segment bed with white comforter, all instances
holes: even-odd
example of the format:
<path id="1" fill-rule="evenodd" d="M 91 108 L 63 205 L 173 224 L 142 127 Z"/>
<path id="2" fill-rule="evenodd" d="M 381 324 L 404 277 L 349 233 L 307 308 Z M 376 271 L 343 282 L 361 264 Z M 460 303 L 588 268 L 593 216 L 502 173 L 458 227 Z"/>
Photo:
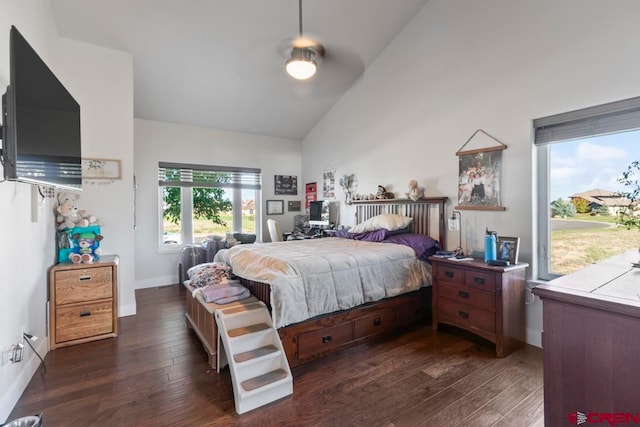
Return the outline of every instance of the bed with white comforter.
<path id="1" fill-rule="evenodd" d="M 414 249 L 404 245 L 335 238 L 323 238 L 262 244 L 240 245 L 219 251 L 213 260 L 217 262 L 223 262 L 231 266 L 234 275 L 250 280 L 269 284 L 271 288 L 271 301 L 275 323 L 278 328 L 309 319 L 316 316 L 350 308 L 367 303 L 417 290 L 421 287 L 431 285 L 430 265 L 417 258 Z"/>

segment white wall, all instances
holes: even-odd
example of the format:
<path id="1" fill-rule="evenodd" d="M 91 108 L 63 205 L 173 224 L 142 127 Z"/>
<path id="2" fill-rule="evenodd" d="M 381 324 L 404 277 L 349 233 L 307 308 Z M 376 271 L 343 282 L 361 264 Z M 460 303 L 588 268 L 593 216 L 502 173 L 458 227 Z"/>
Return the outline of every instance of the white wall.
<path id="1" fill-rule="evenodd" d="M 135 264 L 136 288 L 140 288 L 177 283 L 177 276 L 180 253 L 175 251 L 159 251 L 158 178 L 158 165 L 160 161 L 181 163 L 261 168 L 263 177 L 261 200 L 263 211 L 266 201 L 272 199 L 285 200 L 285 215 L 269 216 L 280 221 L 283 232 L 293 229 L 293 218 L 295 214 L 286 212 L 287 200 L 303 200 L 303 188 L 300 183 L 301 141 L 227 131 L 202 128 L 135 119 L 135 171 L 138 188 L 136 195 L 136 210 L 137 226 L 135 234 L 136 244 Z M 274 176 L 276 175 L 294 175 L 298 177 L 298 196 L 274 196 Z M 269 241 L 266 224 L 267 216 L 263 214 L 261 236 L 264 241 Z"/>
<path id="2" fill-rule="evenodd" d="M 0 350 L 19 341 L 21 329 L 23 325 L 33 334 L 41 338 L 36 343 L 36 349 L 44 356 L 48 348 L 46 334 L 47 269 L 55 262 L 55 227 L 52 200 L 46 200 L 43 207 L 41 221 L 31 222 L 31 185 L 11 182 L 0 182 L 0 188 L 0 295 Z M 57 34 L 48 0 L 37 0 L 26 2 L 18 0 L 3 0 L 0 4 L 0 93 L 4 93 L 9 81 L 9 28 L 14 24 L 55 73 L 59 70 L 57 62 L 56 40 Z M 0 424 L 6 419 L 37 368 L 39 360 L 27 346 L 24 359 L 22 363 L 0 365 Z"/>
<path id="3" fill-rule="evenodd" d="M 97 158 L 116 159 L 121 161 L 121 179 L 111 180 L 83 180 L 83 189 L 76 206 L 97 216 L 102 225 L 101 232 L 104 238 L 101 242 L 102 254 L 116 254 L 120 256 L 119 269 L 118 312 L 119 317 L 136 314 L 134 267 L 135 242 L 133 229 L 133 62 L 130 54 L 67 39 L 60 38 L 61 73 L 69 82 L 67 87 L 81 106 L 82 134 L 82 157 L 87 158 Z"/>
<path id="4" fill-rule="evenodd" d="M 133 258 L 134 249 L 132 172 L 133 168 L 133 112 L 132 61 L 130 55 L 59 38 L 57 32 L 48 0 L 35 1 L 3 0 L 0 6 L 0 91 L 4 92 L 9 79 L 9 27 L 14 24 L 81 105 L 82 147 L 84 157 L 114 158 L 122 160 L 123 179 L 103 185 L 85 185 L 78 206 L 100 216 L 105 225 L 103 247 L 105 253 L 118 253 L 121 257 L 119 315 L 135 314 Z M 3 181 L 0 185 L 0 233 L 3 239 L 0 248 L 0 350 L 19 340 L 22 326 L 39 338 L 35 347 L 44 358 L 48 349 L 46 307 L 47 295 L 47 270 L 56 263 L 55 245 L 54 199 L 45 199 L 39 221 L 31 222 L 31 185 Z M 0 365 L 0 420 L 5 420 L 38 366 L 39 360 L 27 346 L 23 363 Z"/>
<path id="5" fill-rule="evenodd" d="M 505 212 L 462 211 L 464 249 L 481 249 L 485 226 L 506 236 L 521 236 L 521 261 L 533 263 L 533 218 L 535 190 L 532 174 L 532 119 L 640 95 L 640 56 L 638 52 L 640 3 L 634 0 L 607 2 L 596 0 L 535 1 L 517 0 L 430 0 L 416 16 L 367 70 L 364 75 L 303 141 L 303 168 L 305 181 L 321 180 L 323 165 L 315 160 L 329 153 L 338 175 L 355 172 L 359 181 L 359 193 L 375 192 L 378 183 L 403 194 L 410 179 L 416 178 L 425 187 L 427 195 L 444 195 L 450 198 L 448 213 L 457 201 L 458 158 L 454 154 L 477 129 L 483 129 L 509 146 L 503 153 L 502 198 Z M 527 308 L 528 342 L 540 345 L 541 304 L 537 301 Z M 457 232 L 449 236 L 449 248 L 457 245 Z M 353 218 L 350 211 L 341 218 Z"/>

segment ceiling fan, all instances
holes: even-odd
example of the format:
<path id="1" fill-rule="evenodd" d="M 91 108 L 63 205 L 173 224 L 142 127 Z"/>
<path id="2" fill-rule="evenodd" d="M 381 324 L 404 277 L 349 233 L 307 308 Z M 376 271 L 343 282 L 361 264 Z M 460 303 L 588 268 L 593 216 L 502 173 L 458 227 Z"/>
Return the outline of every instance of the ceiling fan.
<path id="1" fill-rule="evenodd" d="M 302 0 L 299 0 L 299 36 L 293 40 L 289 55 L 289 59 L 285 62 L 285 68 L 287 73 L 296 80 L 305 80 L 310 78 L 316 73 L 318 66 L 322 61 L 325 54 L 325 50 L 322 44 L 303 35 L 302 4 Z"/>

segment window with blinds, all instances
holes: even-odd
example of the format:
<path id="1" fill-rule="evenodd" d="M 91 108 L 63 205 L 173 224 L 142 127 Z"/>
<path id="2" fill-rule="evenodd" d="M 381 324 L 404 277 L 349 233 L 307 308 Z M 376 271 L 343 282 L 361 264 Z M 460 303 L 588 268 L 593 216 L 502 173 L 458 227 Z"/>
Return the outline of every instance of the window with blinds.
<path id="1" fill-rule="evenodd" d="M 238 168 L 219 166 L 192 165 L 160 162 L 158 172 L 159 186 L 187 187 L 209 187 L 250 189 L 257 190 L 261 189 L 261 170 L 253 168 Z"/>

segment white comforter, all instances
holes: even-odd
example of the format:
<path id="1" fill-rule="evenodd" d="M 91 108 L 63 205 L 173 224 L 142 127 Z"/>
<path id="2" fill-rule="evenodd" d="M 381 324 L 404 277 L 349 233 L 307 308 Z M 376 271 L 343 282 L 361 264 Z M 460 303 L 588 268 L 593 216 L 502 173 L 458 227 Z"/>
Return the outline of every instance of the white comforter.
<path id="1" fill-rule="evenodd" d="M 234 275 L 271 285 L 271 300 L 274 320 L 277 327 L 299 322 L 318 315 L 346 309 L 370 302 L 416 290 L 422 286 L 430 285 L 430 265 L 417 259 L 414 250 L 402 245 L 387 243 L 378 243 L 337 238 L 324 238 L 273 243 L 242 245 L 219 251 L 213 259 L 218 262 L 225 262 L 231 266 Z"/>

